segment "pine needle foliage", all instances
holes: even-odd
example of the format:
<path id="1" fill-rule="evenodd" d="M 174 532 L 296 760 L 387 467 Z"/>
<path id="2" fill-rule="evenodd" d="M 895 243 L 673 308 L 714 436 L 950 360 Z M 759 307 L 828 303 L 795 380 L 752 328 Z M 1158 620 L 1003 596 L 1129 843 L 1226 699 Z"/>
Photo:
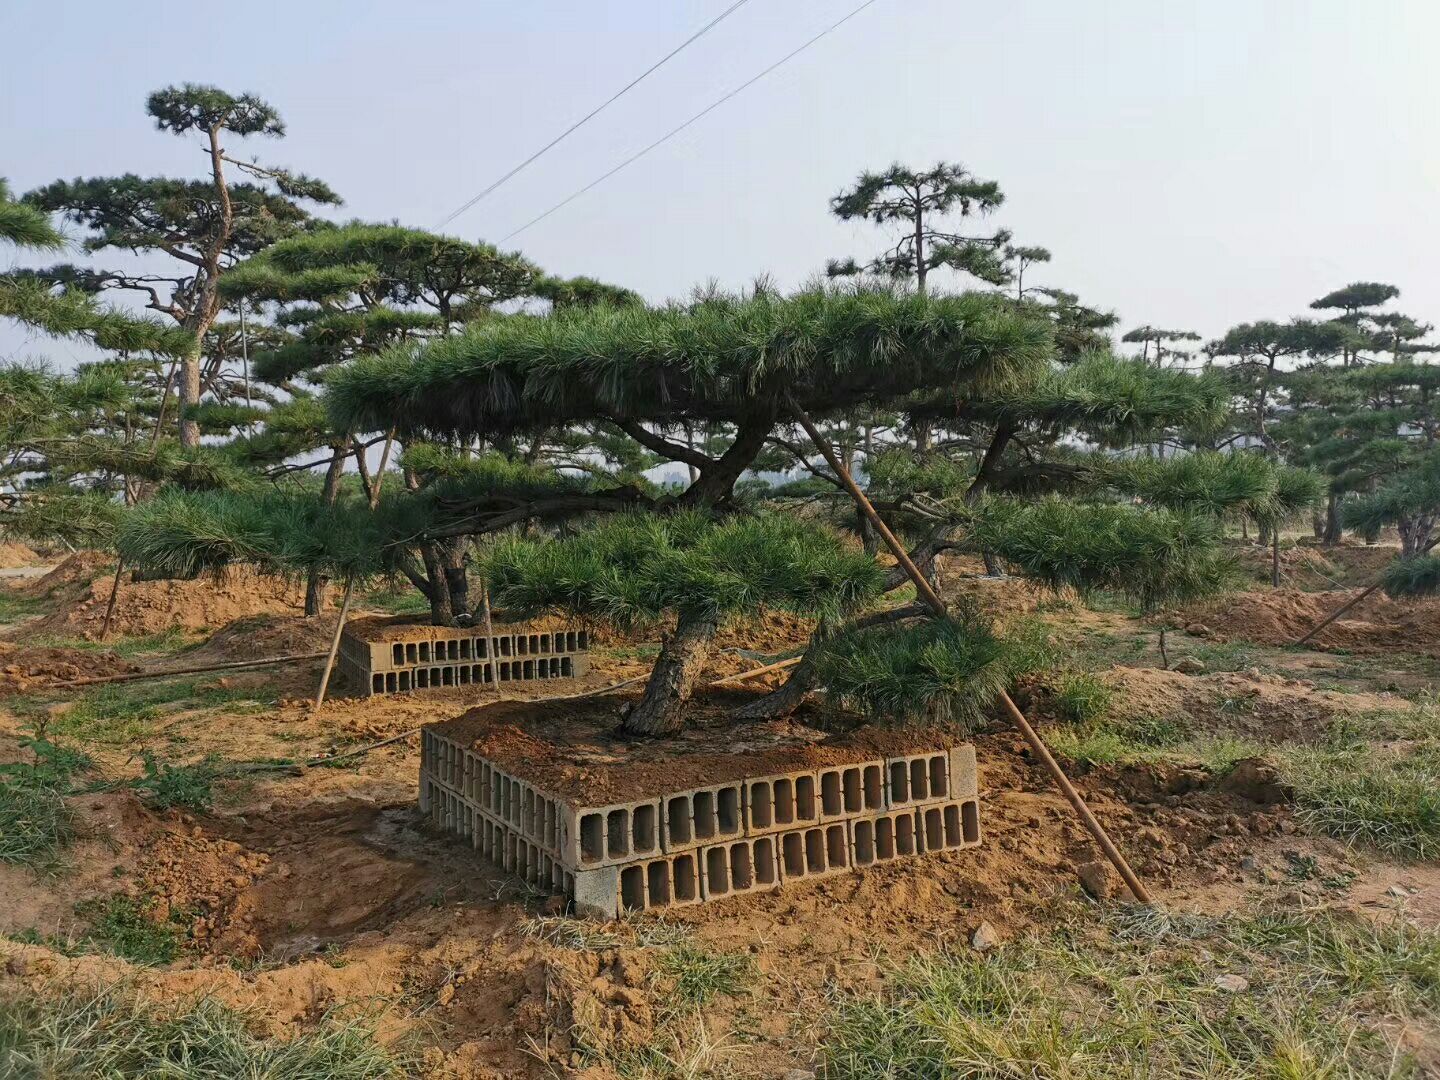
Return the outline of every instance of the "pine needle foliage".
<path id="1" fill-rule="evenodd" d="M 6 179 L 0 176 L 0 241 L 37 251 L 63 249 L 66 245 L 65 238 L 52 224 L 47 214 L 14 199 Z"/>
<path id="2" fill-rule="evenodd" d="M 1416 597 L 1440 595 L 1440 556 L 1426 555 L 1394 560 L 1384 571 L 1383 590 L 1391 597 Z"/>
<path id="3" fill-rule="evenodd" d="M 1220 526 L 1215 517 L 1207 514 L 1121 504 L 1087 504 L 1051 496 L 1032 502 L 995 498 L 974 507 L 966 545 L 994 553 L 1029 578 L 1057 590 L 1070 588 L 1083 593 L 1106 590 L 1124 593 L 1147 610 L 1189 602 L 1215 592 L 1230 575 L 1230 564 L 1220 548 Z"/>
<path id="4" fill-rule="evenodd" d="M 877 720 L 896 719 L 969 724 L 978 722 L 985 711 L 1025 668 L 1034 651 L 1022 644 L 1013 646 L 995 634 L 989 625 L 972 614 L 960 619 L 931 619 L 903 629 L 875 628 L 847 631 L 829 642 L 816 663 L 820 680 L 840 702 Z"/>
<path id="5" fill-rule="evenodd" d="M 877 596 L 882 585 L 882 572 L 872 558 L 846 548 L 832 532 L 789 515 L 771 514 L 732 518 L 717 523 L 696 511 L 665 515 L 623 513 L 566 538 L 546 543 L 518 540 L 499 545 L 488 561 L 488 579 L 496 603 L 530 613 L 555 608 L 627 627 L 652 625 L 668 612 L 715 621 L 768 608 L 834 619 Z"/>
<path id="6" fill-rule="evenodd" d="M 453 337 L 358 359 L 330 379 L 326 397 L 334 425 L 341 430 L 387 430 L 449 438 L 541 429 L 603 417 L 671 424 L 689 419 L 733 421 L 781 415 L 788 392 L 815 414 L 905 397 L 918 388 L 962 385 L 975 394 L 994 388 L 1043 363 L 1051 345 L 1047 324 L 1016 312 L 995 296 L 974 294 L 937 298 L 873 287 L 811 289 L 787 298 L 763 291 L 746 298 L 722 296 L 661 308 L 605 305 L 564 310 L 544 318 L 518 317 L 485 321 Z"/>
<path id="7" fill-rule="evenodd" d="M 1138 457 L 1111 460 L 1101 474 L 1119 493 L 1139 498 L 1154 506 L 1205 514 L 1220 518 L 1246 517 L 1266 523 L 1284 522 L 1320 503 L 1325 487 L 1323 479 L 1313 472 L 1278 465 L 1268 457 L 1248 452 L 1196 452 L 1163 459 Z"/>
<path id="8" fill-rule="evenodd" d="M 116 548 L 127 564 L 154 576 L 185 579 L 244 565 L 283 575 L 298 575 L 315 569 L 337 577 L 366 576 L 381 572 L 382 544 L 367 508 L 348 501 L 329 507 L 311 495 L 170 491 L 127 512 L 116 535 Z"/>

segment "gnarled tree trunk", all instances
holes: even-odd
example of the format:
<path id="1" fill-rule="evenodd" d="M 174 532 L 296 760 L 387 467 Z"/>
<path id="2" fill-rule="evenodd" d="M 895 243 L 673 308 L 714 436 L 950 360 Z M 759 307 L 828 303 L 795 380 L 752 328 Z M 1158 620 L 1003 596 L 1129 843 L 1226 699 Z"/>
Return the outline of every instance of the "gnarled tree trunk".
<path id="1" fill-rule="evenodd" d="M 641 700 L 623 721 L 622 730 L 630 734 L 652 736 L 674 734 L 683 728 L 683 712 L 710 651 L 718 623 L 713 617 L 682 614 L 674 631 L 665 638 L 661 652 L 653 669 Z"/>

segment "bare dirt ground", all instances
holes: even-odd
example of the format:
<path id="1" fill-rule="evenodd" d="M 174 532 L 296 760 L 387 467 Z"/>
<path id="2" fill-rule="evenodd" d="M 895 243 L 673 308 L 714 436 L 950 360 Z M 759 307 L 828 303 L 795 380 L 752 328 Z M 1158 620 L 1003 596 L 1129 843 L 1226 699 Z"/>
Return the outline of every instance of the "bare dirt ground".
<path id="1" fill-rule="evenodd" d="M 996 947 L 1092 920 L 1124 899 L 1090 839 L 1019 737 L 999 721 L 977 732 L 985 837 L 982 847 L 607 926 L 563 918 L 548 899 L 428 827 L 415 810 L 418 745 L 413 736 L 321 768 L 294 764 L 395 736 L 494 699 L 475 687 L 369 700 L 338 695 L 315 714 L 309 707 L 319 663 L 135 686 L 177 686 L 170 695 L 79 697 L 57 688 L 76 673 L 150 669 L 322 650 L 334 622 L 299 618 L 287 587 L 209 586 L 218 596 L 155 589 L 164 605 L 140 602 L 110 651 L 89 644 L 26 646 L 40 630 L 82 638 L 93 622 L 95 574 L 66 566 L 25 589 L 48 605 L 14 626 L 0 654 L 0 762 L 23 757 L 18 740 L 39 730 L 93 758 L 89 779 L 138 776 L 142 750 L 179 765 L 219 761 L 208 804 L 157 809 L 152 790 L 113 787 L 69 798 L 78 836 L 52 866 L 0 865 L 0 991 L 37 993 L 54 986 L 128 985 L 150 1000 L 177 1002 L 198 994 L 247 1010 L 266 1034 L 284 1039 L 344 1007 L 377 1016 L 381 1040 L 417 1047 L 422 1075 L 481 1078 L 721 1076 L 781 1077 L 816 1068 L 817 1024 L 840 997 L 884 993 L 892 963 L 949 950 Z M 1436 674 L 1427 646 L 1393 630 L 1435 618 L 1427 605 L 1400 605 L 1337 625 L 1352 654 L 1274 649 L 1296 618 L 1298 590 L 1260 591 L 1189 617 L 1197 633 L 1178 633 L 1171 653 L 1203 659 L 1198 675 L 1157 670 L 1151 627 L 1123 612 L 1096 610 L 1012 582 L 976 579 L 960 562 L 947 567 L 946 587 L 1050 622 L 1078 673 L 1094 673 L 1109 701 L 1104 724 L 1076 721 L 1076 692 L 1057 679 L 1027 687 L 1021 701 L 1059 749 L 1083 794 L 1169 912 L 1210 917 L 1245 910 L 1332 910 L 1440 929 L 1440 863 L 1340 841 L 1314 828 L 1273 748 L 1326 746 L 1349 717 L 1411 715 Z M 92 905 L 129 897 L 182 942 L 175 959 L 143 965 L 94 942 Z M 549 692 L 595 691 L 646 673 L 653 644 L 614 637 L 598 646 L 592 675 Z M 743 989 L 708 997 L 702 1014 L 675 1011 L 693 973 L 675 957 L 731 957 L 749 973 Z M 809 626 L 780 616 L 727 631 L 721 648 L 773 655 L 803 646 Z M 145 651 L 136 640 L 174 627 L 222 627 Z M 716 677 L 760 662 L 742 651 L 716 653 Z M 1433 1027 L 1401 1039 L 1424 1060 L 1436 1047 Z M 619 707 L 624 693 L 588 702 L 587 714 Z M 1232 748 L 1223 769 L 1212 759 L 1217 739 Z M 1319 613 L 1346 594 L 1313 594 Z M 201 614 L 174 616 L 192 602 Z"/>

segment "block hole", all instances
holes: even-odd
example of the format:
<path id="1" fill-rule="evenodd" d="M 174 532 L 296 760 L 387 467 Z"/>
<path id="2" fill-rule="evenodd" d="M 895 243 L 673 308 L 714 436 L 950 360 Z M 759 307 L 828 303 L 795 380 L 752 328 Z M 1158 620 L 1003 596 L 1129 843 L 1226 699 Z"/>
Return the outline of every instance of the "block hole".
<path id="1" fill-rule="evenodd" d="M 875 826 L 873 822 L 863 820 L 854 822 L 854 861 L 857 866 L 867 866 L 876 861 Z"/>
<path id="2" fill-rule="evenodd" d="M 750 819 L 752 828 L 769 828 L 774 821 L 772 806 L 772 785 L 765 781 L 759 781 L 751 784 L 749 789 Z"/>
<path id="3" fill-rule="evenodd" d="M 385 674 L 385 688 L 387 692 L 396 692 L 397 688 L 397 676 L 395 672 L 390 672 Z"/>
<path id="4" fill-rule="evenodd" d="M 705 868 L 708 893 L 712 896 L 722 896 L 729 892 L 730 888 L 725 847 L 712 847 L 705 851 Z"/>
<path id="5" fill-rule="evenodd" d="M 698 872 L 694 856 L 691 852 L 675 857 L 673 864 L 673 894 L 676 902 L 687 902 L 697 900 L 699 892 Z"/>
<path id="6" fill-rule="evenodd" d="M 824 830 L 817 828 L 804 832 L 806 866 L 809 873 L 823 873 L 826 868 L 826 847 Z"/>
<path id="7" fill-rule="evenodd" d="M 637 806 L 632 813 L 632 836 L 633 850 L 637 853 L 645 853 L 655 850 L 658 844 L 657 825 L 658 808 L 653 805 Z"/>
<path id="8" fill-rule="evenodd" d="M 842 824 L 833 824 L 826 829 L 827 863 L 830 868 L 848 866 L 849 862 L 848 854 L 849 849 L 846 826 Z"/>
<path id="9" fill-rule="evenodd" d="M 909 800 L 909 771 L 905 762 L 891 762 L 890 767 L 890 795 L 892 804 L 905 802 Z"/>
<path id="10" fill-rule="evenodd" d="M 895 820 L 895 851 L 902 856 L 911 856 L 919 853 L 917 842 L 915 817 L 911 814 L 905 814 Z"/>
<path id="11" fill-rule="evenodd" d="M 607 816 L 606 829 L 609 855 L 613 858 L 620 858 L 629 854 L 629 834 L 630 815 L 629 811 L 624 809 L 617 809 L 609 812 Z"/>
<path id="12" fill-rule="evenodd" d="M 372 692 L 377 693 L 384 693 L 384 677 L 383 673 L 377 673 L 373 676 L 372 683 Z"/>
<path id="13" fill-rule="evenodd" d="M 573 666 L 571 658 L 567 656 L 561 659 L 561 675 L 564 677 L 570 677 L 573 673 Z"/>
<path id="14" fill-rule="evenodd" d="M 638 866 L 629 866 L 622 870 L 620 876 L 620 899 L 622 908 L 628 911 L 641 911 L 645 905 L 645 882 L 643 869 Z"/>
<path id="15" fill-rule="evenodd" d="M 669 839 L 672 844 L 688 844 L 692 838 L 689 800 L 687 796 L 676 796 L 667 801 L 666 820 Z"/>
<path id="16" fill-rule="evenodd" d="M 926 851 L 935 851 L 943 849 L 945 841 L 942 814 L 939 808 L 931 808 L 924 813 L 924 843 Z"/>
<path id="17" fill-rule="evenodd" d="M 881 765 L 869 765 L 864 768 L 862 782 L 864 803 L 865 809 L 872 810 L 883 809 L 884 799 L 883 772 Z"/>
<path id="18" fill-rule="evenodd" d="M 929 798 L 929 773 L 925 759 L 917 759 L 909 763 L 910 775 L 910 784 L 912 797 L 917 800 Z"/>
<path id="19" fill-rule="evenodd" d="M 784 871 L 787 877 L 804 877 L 806 870 L 805 847 L 802 834 L 795 832 L 782 834 L 782 856 Z"/>
<path id="20" fill-rule="evenodd" d="M 399 665 L 405 663 L 405 649 L 404 645 L 400 643 L 396 643 L 393 647 L 392 651 L 393 663 Z"/>
<path id="21" fill-rule="evenodd" d="M 580 826 L 581 862 L 599 862 L 604 856 L 604 831 L 602 818 L 599 813 L 582 815 Z"/>
<path id="22" fill-rule="evenodd" d="M 949 795 L 948 761 L 946 755 L 935 755 L 930 758 L 929 765 L 929 784 L 931 796 L 938 798 L 943 798 Z"/>
<path id="23" fill-rule="evenodd" d="M 752 888 L 755 885 L 751 846 L 743 842 L 731 845 L 729 852 L 729 866 L 731 887 L 738 891 Z"/>
<path id="24" fill-rule="evenodd" d="M 896 853 L 895 843 L 894 822 L 892 818 L 882 818 L 875 821 L 875 854 L 878 861 L 885 861 L 893 859 Z"/>
<path id="25" fill-rule="evenodd" d="M 842 779 L 844 804 L 847 813 L 857 813 L 864 808 L 861 771 L 857 768 L 845 769 Z"/>
<path id="26" fill-rule="evenodd" d="M 821 803 L 822 813 L 827 816 L 837 815 L 843 812 L 843 801 L 841 785 L 841 777 L 838 771 L 832 770 L 821 773 Z"/>
<path id="27" fill-rule="evenodd" d="M 944 827 L 944 839 L 946 847 L 960 847 L 964 841 L 961 823 L 961 806 L 954 804 L 945 806 L 943 811 Z"/>
<path id="28" fill-rule="evenodd" d="M 696 839 L 702 840 L 713 838 L 717 831 L 717 817 L 714 792 L 705 791 L 693 793 L 693 804 L 694 834 Z"/>
<path id="29" fill-rule="evenodd" d="M 778 869 L 774 839 L 770 837 L 762 837 L 753 842 L 753 855 L 755 882 L 761 886 L 776 884 L 778 877 Z"/>
<path id="30" fill-rule="evenodd" d="M 422 662 L 429 662 L 431 658 L 430 651 L 430 646 L 428 642 L 423 642 L 418 644 L 418 659 Z"/>
<path id="31" fill-rule="evenodd" d="M 721 788 L 717 797 L 718 830 L 723 835 L 739 833 L 742 827 L 741 812 L 741 792 L 738 786 Z"/>
<path id="32" fill-rule="evenodd" d="M 980 842 L 980 829 L 978 813 L 978 801 L 968 801 L 962 805 L 962 833 L 964 841 L 969 844 L 974 844 Z"/>
<path id="33" fill-rule="evenodd" d="M 658 907 L 669 906 L 671 899 L 670 864 L 663 860 L 649 863 L 646 868 L 649 900 L 651 907 Z"/>

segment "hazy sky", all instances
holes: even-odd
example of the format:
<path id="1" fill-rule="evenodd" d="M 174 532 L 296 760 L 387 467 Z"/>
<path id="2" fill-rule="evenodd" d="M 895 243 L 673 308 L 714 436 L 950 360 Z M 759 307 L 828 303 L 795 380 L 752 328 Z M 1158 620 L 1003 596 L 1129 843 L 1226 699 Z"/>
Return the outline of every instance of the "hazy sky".
<path id="1" fill-rule="evenodd" d="M 1063 286 L 1121 314 L 1124 327 L 1146 322 L 1216 334 L 1237 321 L 1298 314 L 1312 297 L 1356 278 L 1398 283 L 1406 311 L 1440 322 L 1440 4 L 1433 0 L 1036 0 L 981 4 L 950 0 L 879 0 L 861 15 L 661 148 L 511 242 L 551 272 L 599 276 L 662 300 L 711 279 L 737 287 L 764 273 L 791 287 L 819 271 L 828 257 L 873 254 L 886 237 L 828 217 L 827 199 L 864 168 L 952 159 L 1003 185 L 1007 202 L 993 220 L 1014 230 L 1017 241 L 1051 247 L 1056 261 L 1026 280 Z M 729 5 L 729 0 L 653 0 L 409 3 L 250 0 L 189 10 L 91 0 L 6 0 L 0 8 L 0 170 L 20 192 L 60 176 L 200 172 L 205 163 L 195 143 L 155 131 L 142 109 L 150 89 L 187 79 L 260 94 L 280 109 L 290 129 L 286 140 L 231 140 L 230 151 L 286 164 L 325 178 L 347 199 L 340 215 L 430 227 Z M 851 10 L 860 0 L 753 0 L 562 145 L 448 227 L 459 236 L 497 241 Z"/>

